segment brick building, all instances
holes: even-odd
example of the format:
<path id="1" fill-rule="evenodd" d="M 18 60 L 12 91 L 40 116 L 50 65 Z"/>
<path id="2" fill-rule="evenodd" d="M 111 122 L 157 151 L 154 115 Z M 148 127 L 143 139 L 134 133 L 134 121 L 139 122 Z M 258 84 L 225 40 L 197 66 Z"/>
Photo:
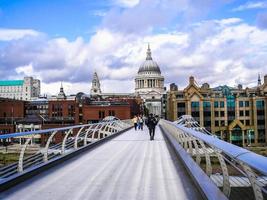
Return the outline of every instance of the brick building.
<path id="1" fill-rule="evenodd" d="M 82 123 L 92 123 L 101 121 L 101 120 L 107 116 L 114 116 L 122 120 L 126 119 L 130 119 L 131 115 L 130 108 L 130 104 L 126 102 L 120 102 L 100 101 L 96 101 L 89 104 L 87 104 L 83 105 L 82 110 Z M 81 122 L 80 120 L 79 123 Z"/>
<path id="2" fill-rule="evenodd" d="M 213 88 L 210 88 L 209 83 L 204 83 L 201 87 L 196 83 L 194 77 L 189 77 L 189 84 L 184 90 L 178 90 L 178 87 L 174 84 L 172 84 L 170 90 L 167 94 L 167 116 L 169 120 L 175 120 L 181 116 L 186 114 L 188 115 L 192 115 L 200 124 L 219 137 L 230 142 L 241 146 L 245 146 L 250 144 L 255 145 L 262 144 L 266 144 L 267 140 L 267 75 L 265 75 L 263 84 L 262 84 L 259 76 L 258 81 L 258 85 L 251 88 L 242 88 L 242 84 L 237 87 L 232 87 L 224 85 Z"/>
<path id="3" fill-rule="evenodd" d="M 15 123 L 16 121 L 24 118 L 25 116 L 25 101 L 17 100 L 12 99 L 0 98 L 0 134 L 15 132 L 16 128 L 15 127 Z"/>
<path id="4" fill-rule="evenodd" d="M 44 98 L 30 101 L 25 101 L 0 98 L 0 134 L 3 133 L 3 134 L 22 131 L 27 131 L 62 127 L 71 126 L 77 124 L 92 123 L 100 121 L 107 116 L 114 116 L 120 119 L 130 119 L 135 114 L 140 113 L 140 99 L 128 98 L 124 96 L 110 97 L 102 98 L 101 100 L 92 98 L 82 93 L 78 93 L 77 95 L 65 96 L 62 84 L 61 86 L 59 94 L 48 99 Z M 41 142 L 43 145 L 48 136 L 42 135 L 35 138 L 35 142 Z M 60 142 L 64 136 L 64 133 L 58 133 L 53 142 Z"/>

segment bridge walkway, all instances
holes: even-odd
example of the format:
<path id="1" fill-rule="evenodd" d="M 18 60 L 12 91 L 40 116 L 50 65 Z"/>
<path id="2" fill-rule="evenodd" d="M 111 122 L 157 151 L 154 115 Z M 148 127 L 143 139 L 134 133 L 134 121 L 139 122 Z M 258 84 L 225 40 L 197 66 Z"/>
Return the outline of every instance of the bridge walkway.
<path id="1" fill-rule="evenodd" d="M 22 199 L 27 200 L 40 199 L 59 199 L 81 200 L 88 199 L 133 199 L 137 200 L 150 199 L 156 200 L 157 199 L 182 199 L 201 199 L 202 197 L 191 180 L 185 169 L 175 155 L 171 148 L 165 141 L 159 128 L 157 127 L 154 141 L 150 141 L 147 128 L 144 131 L 131 129 L 121 135 L 114 138 L 108 142 L 94 149 L 69 160 L 50 169 L 0 194 L 0 199 Z"/>

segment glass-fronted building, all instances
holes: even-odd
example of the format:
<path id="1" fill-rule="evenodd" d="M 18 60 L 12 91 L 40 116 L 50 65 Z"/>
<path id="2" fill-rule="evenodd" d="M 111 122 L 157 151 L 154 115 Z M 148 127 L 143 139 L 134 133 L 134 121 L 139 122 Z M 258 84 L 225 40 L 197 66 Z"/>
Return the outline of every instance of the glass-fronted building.
<path id="1" fill-rule="evenodd" d="M 171 89 L 167 93 L 167 118 L 173 121 L 186 114 L 190 115 L 196 119 L 199 123 L 202 126 L 219 137 L 232 143 L 242 146 L 259 144 L 263 144 L 267 143 L 267 117 L 266 119 L 267 111 L 267 75 L 264 76 L 264 83 L 259 82 L 256 87 L 243 89 L 241 84 L 238 87 L 220 86 L 214 88 L 210 88 L 209 84 L 205 82 L 202 86 L 198 86 L 193 77 L 189 77 L 189 85 L 183 90 L 179 90 L 172 85 Z"/>

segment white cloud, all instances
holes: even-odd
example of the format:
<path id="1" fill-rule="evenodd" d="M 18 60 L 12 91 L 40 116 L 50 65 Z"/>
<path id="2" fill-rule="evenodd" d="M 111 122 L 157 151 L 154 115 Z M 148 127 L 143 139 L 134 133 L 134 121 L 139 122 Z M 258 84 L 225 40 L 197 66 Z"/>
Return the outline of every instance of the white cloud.
<path id="1" fill-rule="evenodd" d="M 31 62 L 30 64 L 22 66 L 20 66 L 15 69 L 18 74 L 23 74 L 23 75 L 27 74 L 32 76 L 33 74 L 33 67 Z"/>
<path id="2" fill-rule="evenodd" d="M 113 79 L 109 79 L 111 80 L 102 80 L 101 82 L 101 86 L 103 91 L 102 92 L 119 93 L 130 93 L 134 92 L 134 81 L 130 79 L 131 80 L 122 80 L 124 81 Z"/>
<path id="3" fill-rule="evenodd" d="M 37 31 L 29 29 L 8 29 L 0 28 L 0 41 L 6 41 L 17 40 L 26 37 L 35 37 L 41 35 L 41 33 Z"/>
<path id="4" fill-rule="evenodd" d="M 226 18 L 228 19 L 217 20 L 213 20 L 223 26 L 227 25 L 231 25 L 241 23 L 243 20 L 239 18 Z"/>
<path id="5" fill-rule="evenodd" d="M 241 5 L 236 8 L 232 9 L 232 11 L 241 11 L 255 9 L 260 9 L 267 8 L 267 2 L 261 1 L 256 2 L 254 1 L 250 1 L 246 2 L 247 3 Z"/>
<path id="6" fill-rule="evenodd" d="M 133 7 L 137 5 L 138 3 L 139 5 L 140 0 L 114 0 L 114 4 L 115 4 L 122 7 Z"/>
<path id="7" fill-rule="evenodd" d="M 71 42 L 65 38 L 41 39 L 40 41 L 20 40 L 5 47 L 0 50 L 0 75 L 6 79 L 26 75 L 34 75 L 42 80 L 42 93 L 58 94 L 60 84 L 63 80 L 64 88 L 67 94 L 74 94 L 78 92 L 89 93 L 91 85 L 92 74 L 95 68 L 101 80 L 102 90 L 105 92 L 133 92 L 134 88 L 134 78 L 140 65 L 145 59 L 146 54 L 147 42 L 150 42 L 153 58 L 160 66 L 162 73 L 165 77 L 165 84 L 176 82 L 180 89 L 187 85 L 189 75 L 194 75 L 199 83 L 207 82 L 214 86 L 221 84 L 228 84 L 233 86 L 239 83 L 246 85 L 256 85 L 257 75 L 260 71 L 261 74 L 266 73 L 267 53 L 266 45 L 267 41 L 266 35 L 267 31 L 247 24 L 238 18 L 204 21 L 192 26 L 188 31 L 154 34 L 150 34 L 143 36 L 136 34 L 129 34 L 112 31 L 108 29 L 99 29 L 91 38 L 88 43 L 79 37 Z"/>

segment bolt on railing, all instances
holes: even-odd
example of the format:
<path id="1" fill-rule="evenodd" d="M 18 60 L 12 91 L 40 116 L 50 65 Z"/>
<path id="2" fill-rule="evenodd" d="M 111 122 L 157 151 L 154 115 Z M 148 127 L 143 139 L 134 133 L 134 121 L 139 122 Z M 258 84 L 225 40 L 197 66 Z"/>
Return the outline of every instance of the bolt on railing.
<path id="1" fill-rule="evenodd" d="M 191 119 L 188 116 L 178 120 L 176 122 L 172 122 L 165 120 L 161 120 L 160 123 L 161 127 L 171 134 L 180 145 L 195 161 L 198 165 L 214 183 L 218 187 L 219 187 L 227 198 L 232 199 L 253 199 L 260 200 L 267 199 L 267 158 L 252 152 L 246 149 L 242 148 L 221 140 L 207 131 L 200 127 Z M 186 118 L 189 120 L 184 120 Z"/>
<path id="2" fill-rule="evenodd" d="M 45 163 L 54 158 L 65 155 L 67 153 L 71 153 L 92 143 L 106 137 L 117 133 L 131 127 L 131 120 L 120 120 L 114 117 L 107 117 L 102 121 L 98 123 L 71 126 L 67 127 L 42 130 L 26 132 L 14 133 L 10 134 L 0 135 L 0 144 L 7 143 L 4 141 L 8 140 L 10 144 L 15 144 L 16 140 L 23 138 L 26 140 L 24 144 L 20 145 L 20 151 L 18 161 L 16 162 L 0 168 L 0 179 L 4 180 L 5 178 L 9 177 L 14 174 L 23 172 L 27 168 Z M 30 141 L 37 135 L 45 137 L 45 144 L 44 148 L 40 148 L 36 153 L 30 156 L 25 157 L 26 149 L 30 146 Z M 51 145 L 56 140 L 60 139 L 61 141 L 55 144 Z"/>

